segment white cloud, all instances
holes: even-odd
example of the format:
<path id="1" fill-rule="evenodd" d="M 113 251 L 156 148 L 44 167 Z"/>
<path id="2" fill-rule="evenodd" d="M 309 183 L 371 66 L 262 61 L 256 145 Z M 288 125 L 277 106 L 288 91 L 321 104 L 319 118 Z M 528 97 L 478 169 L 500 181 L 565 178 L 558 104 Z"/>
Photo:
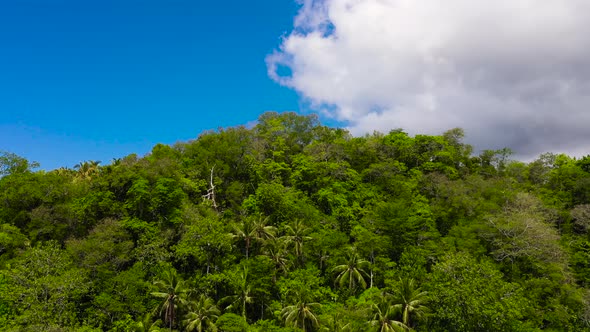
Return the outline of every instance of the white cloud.
<path id="1" fill-rule="evenodd" d="M 267 57 L 269 75 L 277 81 L 298 91 L 317 109 L 331 109 L 330 115 L 348 123 L 354 134 L 402 128 L 411 133 L 426 133 L 437 134 L 454 127 L 463 127 L 466 131 L 468 141 L 480 148 L 498 148 L 509 146 L 525 157 L 548 151 L 565 152 L 579 155 L 590 153 L 590 53 L 590 0 L 499 0 L 486 2 L 465 0 L 301 0 L 301 9 L 295 20 L 294 29 L 283 41 L 278 51 Z M 278 76 L 281 67 L 289 68 L 290 76 Z"/>

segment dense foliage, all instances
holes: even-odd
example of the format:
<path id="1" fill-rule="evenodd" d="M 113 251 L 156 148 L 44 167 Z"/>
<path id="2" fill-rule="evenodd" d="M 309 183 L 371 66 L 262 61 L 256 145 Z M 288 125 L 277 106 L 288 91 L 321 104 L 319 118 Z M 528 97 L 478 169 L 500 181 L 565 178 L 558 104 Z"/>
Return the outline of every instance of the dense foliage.
<path id="1" fill-rule="evenodd" d="M 510 160 L 510 150 L 487 150 L 477 155 L 463 141 L 463 131 L 455 128 L 439 136 L 409 135 L 400 130 L 353 138 L 346 130 L 323 127 L 314 116 L 264 113 L 253 128 L 238 127 L 203 133 L 196 140 L 171 146 L 158 145 L 143 159 L 133 154 L 101 167 L 100 162 L 83 162 L 71 169 L 33 171 L 37 165 L 10 153 L 0 155 L 0 331 L 350 331 L 590 331 L 590 156 L 580 159 L 546 153 L 530 164 Z"/>

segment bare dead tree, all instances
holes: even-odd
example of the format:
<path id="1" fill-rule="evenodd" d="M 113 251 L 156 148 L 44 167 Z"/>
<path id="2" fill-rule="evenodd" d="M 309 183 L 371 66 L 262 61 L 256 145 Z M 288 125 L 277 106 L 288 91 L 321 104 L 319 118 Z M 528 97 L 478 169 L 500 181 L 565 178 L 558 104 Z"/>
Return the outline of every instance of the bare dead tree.
<path id="1" fill-rule="evenodd" d="M 210 183 L 208 191 L 207 189 L 207 194 L 203 195 L 203 199 L 205 200 L 209 200 L 216 211 L 218 207 L 215 198 L 215 186 L 213 182 L 214 170 L 215 165 L 211 168 L 210 177 Z"/>

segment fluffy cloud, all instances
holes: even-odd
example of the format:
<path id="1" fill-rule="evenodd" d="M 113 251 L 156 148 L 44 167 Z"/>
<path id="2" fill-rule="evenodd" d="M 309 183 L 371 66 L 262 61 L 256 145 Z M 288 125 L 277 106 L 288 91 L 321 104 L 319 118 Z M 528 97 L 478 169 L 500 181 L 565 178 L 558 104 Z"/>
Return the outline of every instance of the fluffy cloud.
<path id="1" fill-rule="evenodd" d="M 469 142 L 480 148 L 512 147 L 524 159 L 548 151 L 584 155 L 590 153 L 590 50 L 590 0 L 500 0 L 484 2 L 466 0 L 303 0 L 292 32 L 284 38 L 278 50 L 267 57 L 269 75 L 279 83 L 295 89 L 311 103 L 312 107 L 348 124 L 353 134 L 402 128 L 410 133 L 426 133 L 437 134 L 454 127 L 464 127 Z"/>

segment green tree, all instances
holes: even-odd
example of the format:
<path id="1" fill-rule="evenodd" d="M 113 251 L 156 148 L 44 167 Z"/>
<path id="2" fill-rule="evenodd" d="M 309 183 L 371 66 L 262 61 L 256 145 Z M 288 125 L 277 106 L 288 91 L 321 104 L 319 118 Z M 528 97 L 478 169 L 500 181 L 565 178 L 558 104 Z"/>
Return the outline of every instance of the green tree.
<path id="1" fill-rule="evenodd" d="M 229 231 L 229 226 L 216 214 L 207 214 L 203 217 L 200 213 L 197 206 L 187 205 L 183 209 L 182 217 L 185 222 L 182 226 L 181 231 L 181 237 L 174 248 L 176 257 L 182 261 L 192 269 L 197 266 L 202 268 L 204 273 L 208 275 L 212 272 L 220 269 L 223 259 L 231 255 L 232 245 L 232 235 Z"/>
<path id="2" fill-rule="evenodd" d="M 345 317 L 337 313 L 332 315 L 331 315 L 326 319 L 321 321 L 321 331 L 328 332 L 347 332 L 351 331 L 351 324 L 345 321 Z"/>
<path id="3" fill-rule="evenodd" d="M 324 278 L 321 276 L 321 272 L 314 266 L 308 265 L 308 267 L 304 269 L 297 269 L 289 273 L 287 276 L 281 277 L 277 283 L 277 286 L 280 297 L 281 303 L 314 302 L 326 302 L 335 299 L 336 295 L 332 292 L 330 288 L 325 286 Z"/>
<path id="4" fill-rule="evenodd" d="M 225 313 L 219 317 L 216 324 L 218 327 L 219 331 L 224 332 L 245 332 L 249 331 L 249 327 L 248 323 L 244 317 L 231 313 Z"/>
<path id="5" fill-rule="evenodd" d="M 267 225 L 268 219 L 261 216 L 257 218 L 246 218 L 240 222 L 233 225 L 232 237 L 243 241 L 246 259 L 248 259 L 255 244 L 262 243 L 267 240 L 273 239 L 276 233 L 276 228 L 273 226 Z"/>
<path id="6" fill-rule="evenodd" d="M 183 323 L 187 331 L 196 331 L 200 332 L 207 331 L 217 331 L 217 327 L 215 326 L 215 322 L 220 314 L 219 310 L 212 299 L 203 294 L 202 294 L 194 301 L 188 301 L 188 312 L 184 317 Z"/>
<path id="7" fill-rule="evenodd" d="M 590 241 L 583 239 L 579 239 L 576 241 L 572 241 L 570 245 L 570 249 L 572 252 L 570 255 L 570 264 L 577 282 L 581 285 L 586 287 L 590 286 Z"/>
<path id="8" fill-rule="evenodd" d="M 269 217 L 264 217 L 261 215 L 253 220 L 254 230 L 254 239 L 261 242 L 268 240 L 274 239 L 277 233 L 277 228 L 271 225 L 268 225 Z"/>
<path id="9" fill-rule="evenodd" d="M 285 226 L 286 234 L 285 238 L 289 243 L 293 245 L 295 254 L 301 264 L 303 264 L 304 260 L 304 244 L 306 240 L 311 240 L 311 237 L 307 235 L 311 232 L 311 229 L 304 224 L 300 219 L 295 219 L 290 225 Z"/>
<path id="10" fill-rule="evenodd" d="M 164 331 L 164 329 L 163 329 L 159 326 L 162 322 L 160 319 L 154 320 L 153 314 L 148 312 L 143 316 L 141 320 L 135 323 L 134 328 L 134 332 L 157 332 Z"/>
<path id="11" fill-rule="evenodd" d="M 87 323 L 93 326 L 100 326 L 104 329 L 109 329 L 114 321 L 125 320 L 126 316 L 139 317 L 145 316 L 146 311 L 149 311 L 153 300 L 149 293 L 151 285 L 146 279 L 147 272 L 144 264 L 138 263 L 129 269 L 109 278 L 107 273 L 99 273 L 93 278 L 95 293 L 92 294 L 91 302 L 86 307 L 85 314 Z M 144 325 L 148 327 L 152 325 Z"/>
<path id="12" fill-rule="evenodd" d="M 230 303 L 226 308 L 228 310 L 235 310 L 241 313 L 241 316 L 245 319 L 247 318 L 246 313 L 248 304 L 252 303 L 254 299 L 252 295 L 252 289 L 248 277 L 248 268 L 244 265 L 240 271 L 233 271 L 233 274 L 230 276 L 231 284 L 234 294 L 226 297 L 221 300 L 221 302 Z"/>
<path id="13" fill-rule="evenodd" d="M 319 326 L 319 322 L 315 312 L 321 308 L 321 303 L 307 302 L 304 298 L 300 298 L 300 300 L 295 304 L 284 307 L 281 312 L 281 316 L 284 321 L 286 326 L 298 327 L 304 331 L 312 331 Z"/>
<path id="14" fill-rule="evenodd" d="M 4 151 L 0 151 L 0 178 L 3 176 L 13 174 L 20 174 L 30 172 L 31 170 L 40 166 L 38 162 L 29 162 L 28 160 L 17 155 L 16 154 Z"/>
<path id="15" fill-rule="evenodd" d="M 428 302 L 427 292 L 423 291 L 415 286 L 415 282 L 414 279 L 404 277 L 406 278 L 400 278 L 398 285 L 394 292 L 394 303 L 400 310 L 402 314 L 402 323 L 410 328 L 415 325 L 412 317 L 418 319 L 424 316 L 428 309 L 425 304 Z"/>
<path id="16" fill-rule="evenodd" d="M 428 331 L 449 331 L 453 332 L 466 331 L 510 331 L 517 330 L 523 326 L 522 321 L 528 316 L 531 320 L 536 318 L 531 309 L 520 286 L 503 280 L 502 275 L 490 261 L 485 259 L 479 262 L 467 254 L 460 253 L 449 255 L 434 267 L 430 282 L 430 305 L 433 311 L 428 321 Z"/>
<path id="17" fill-rule="evenodd" d="M 314 138 L 314 128 L 320 125 L 316 115 L 302 116 L 292 112 L 279 113 L 273 112 L 267 112 L 258 117 L 258 122 L 255 128 L 255 133 L 262 142 L 265 152 L 266 157 L 277 158 L 280 154 L 276 152 L 283 151 L 282 155 L 293 155 L 302 151 L 304 147 L 311 143 Z"/>
<path id="18" fill-rule="evenodd" d="M 233 233 L 233 237 L 243 241 L 244 243 L 245 256 L 247 260 L 249 257 L 249 252 L 252 245 L 252 242 L 256 239 L 258 232 L 256 225 L 251 219 L 246 219 L 241 222 L 234 225 Z"/>
<path id="19" fill-rule="evenodd" d="M 350 248 L 348 254 L 347 264 L 339 265 L 333 268 L 333 272 L 337 273 L 336 282 L 341 288 L 347 287 L 348 289 L 353 290 L 359 287 L 363 289 L 367 288 L 367 283 L 365 279 L 369 277 L 365 270 L 369 266 L 369 262 L 359 257 L 356 248 Z"/>
<path id="20" fill-rule="evenodd" d="M 105 278 L 116 273 L 121 271 L 129 262 L 133 258 L 129 254 L 134 246 L 130 236 L 122 226 L 119 221 L 111 219 L 106 219 L 101 222 L 83 239 L 75 239 L 67 241 L 67 248 L 79 265 L 90 271 L 92 276 L 95 277 L 99 274 L 103 274 Z"/>
<path id="21" fill-rule="evenodd" d="M 376 270 L 375 266 L 377 260 L 383 253 L 388 252 L 389 244 L 388 237 L 381 234 L 374 230 L 370 230 L 360 225 L 356 225 L 351 232 L 351 237 L 353 237 L 355 241 L 355 245 L 358 250 L 358 252 L 364 256 L 369 258 L 369 272 L 368 272 L 370 279 L 369 288 L 373 287 L 376 276 Z M 370 227 L 371 225 L 366 225 Z"/>
<path id="22" fill-rule="evenodd" d="M 273 281 L 276 281 L 276 272 L 279 272 L 283 274 L 287 273 L 289 269 L 289 263 L 288 256 L 287 243 L 284 238 L 272 238 L 264 243 L 263 252 L 266 256 L 270 258 L 275 265 L 275 273 L 273 276 Z"/>
<path id="23" fill-rule="evenodd" d="M 137 217 L 141 219 L 148 219 L 148 214 L 150 202 L 150 185 L 148 180 L 144 178 L 140 178 L 133 181 L 133 183 L 127 192 L 127 197 L 125 205 L 129 212 L 129 214 Z"/>
<path id="24" fill-rule="evenodd" d="M 399 308 L 392 304 L 391 301 L 390 295 L 386 294 L 381 294 L 370 306 L 371 317 L 368 324 L 376 331 L 381 332 L 396 332 L 409 330 L 409 327 L 400 321 L 396 320 L 396 318 L 399 314 Z"/>
<path id="25" fill-rule="evenodd" d="M 21 233 L 20 229 L 12 225 L 8 224 L 0 224 L 0 267 L 3 267 L 3 265 L 7 260 L 12 258 L 16 254 L 18 249 L 25 249 L 29 242 L 27 238 Z"/>
<path id="26" fill-rule="evenodd" d="M 89 293 L 91 284 L 87 276 L 87 271 L 75 267 L 71 258 L 56 242 L 49 242 L 29 249 L 11 263 L 11 268 L 7 271 L 2 271 L 7 277 L 7 293 L 1 294 L 2 298 L 12 303 L 13 313 L 13 318 L 20 326 L 34 330 L 42 330 L 51 328 L 56 326 L 66 328 L 74 327 L 81 322 L 78 306 Z"/>
<path id="27" fill-rule="evenodd" d="M 169 268 L 164 271 L 161 279 L 154 281 L 154 286 L 159 290 L 155 292 L 151 292 L 152 296 L 159 298 L 163 300 L 159 307 L 159 315 L 164 317 L 164 321 L 171 331 L 173 327 L 176 323 L 180 306 L 186 305 L 188 289 L 186 283 L 178 274 L 175 269 Z"/>
<path id="28" fill-rule="evenodd" d="M 427 198 L 419 194 L 411 192 L 407 195 L 380 203 L 375 208 L 367 217 L 367 223 L 374 223 L 378 231 L 389 236 L 391 245 L 391 258 L 395 260 L 399 259 L 404 250 L 410 246 L 425 246 L 430 242 L 436 239 L 440 236 L 436 228 L 433 214 Z"/>

